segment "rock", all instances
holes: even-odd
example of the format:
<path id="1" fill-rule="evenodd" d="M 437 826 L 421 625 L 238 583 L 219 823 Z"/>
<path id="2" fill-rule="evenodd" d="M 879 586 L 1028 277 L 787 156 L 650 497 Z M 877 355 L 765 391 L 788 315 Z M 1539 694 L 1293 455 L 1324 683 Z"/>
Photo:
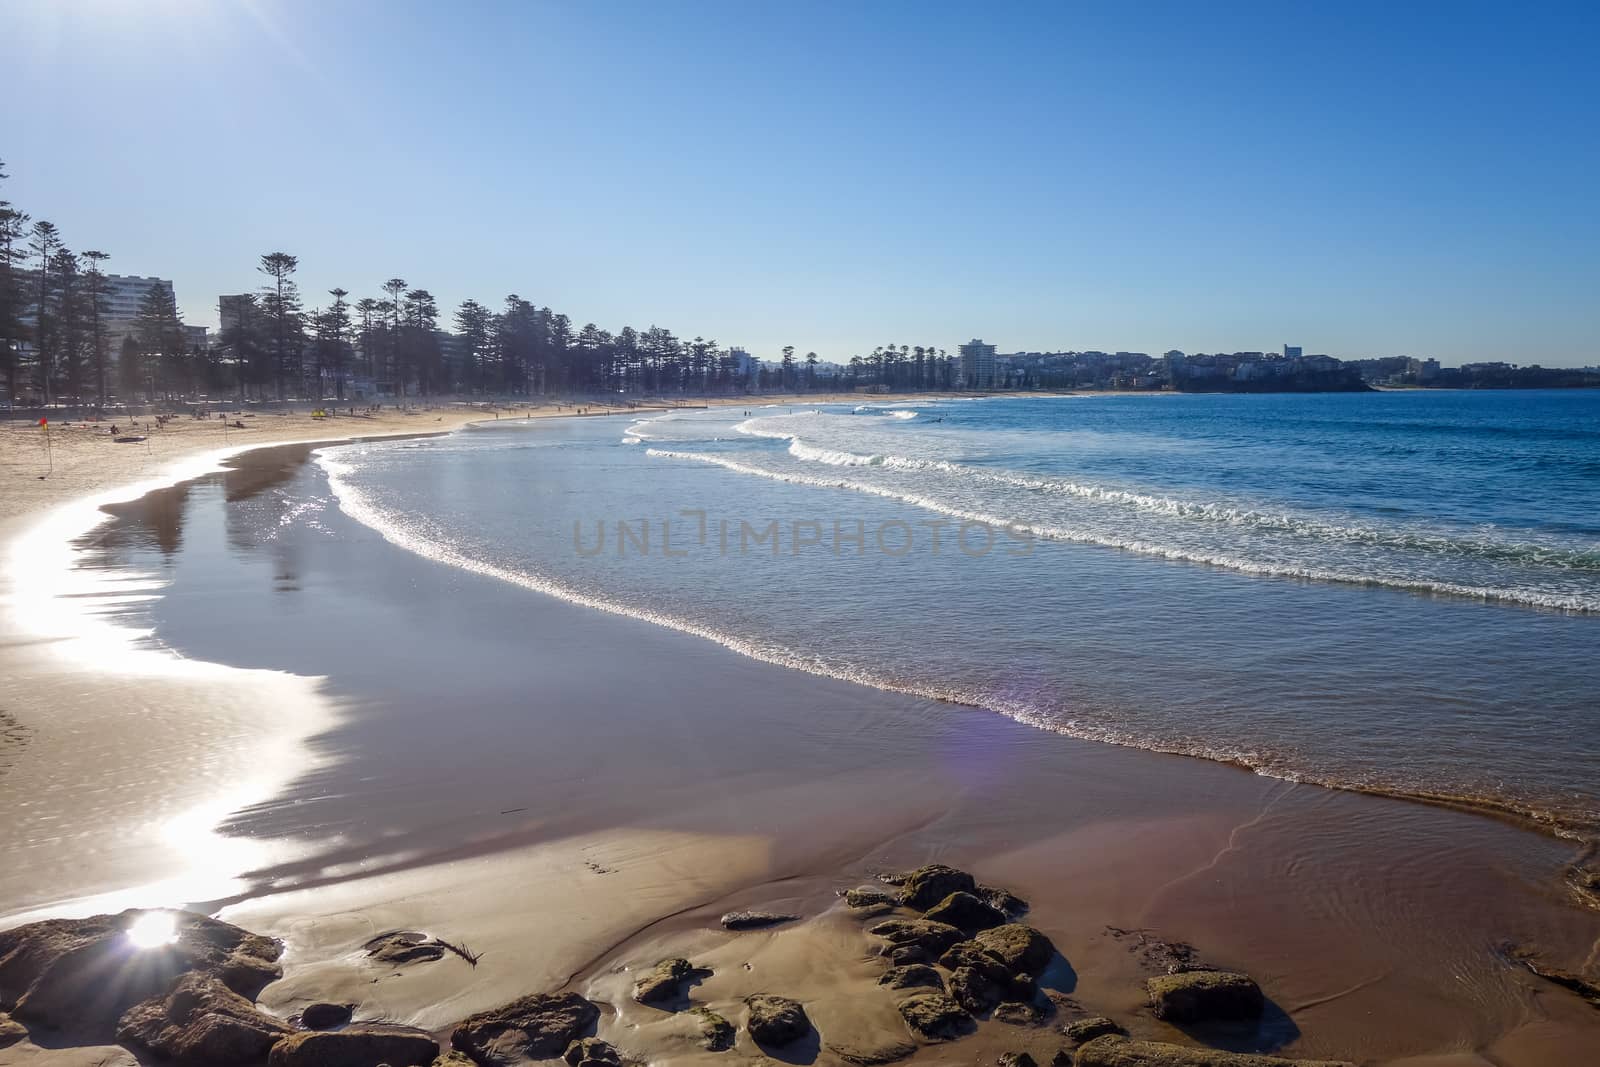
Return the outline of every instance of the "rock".
<path id="1" fill-rule="evenodd" d="M 963 939 L 963 935 L 959 929 L 945 924 L 922 919 L 888 919 L 869 928 L 869 933 L 884 938 L 894 945 L 913 945 L 936 958 L 952 945 Z"/>
<path id="2" fill-rule="evenodd" d="M 972 1028 L 974 1022 L 955 1000 L 946 994 L 929 992 L 915 995 L 899 1002 L 897 1007 L 902 1017 L 914 1035 L 930 1041 L 945 1041 L 957 1038 Z"/>
<path id="3" fill-rule="evenodd" d="M 1000 1055 L 998 1059 L 998 1067 L 1037 1067 L 1036 1062 L 1031 1055 L 1025 1052 L 1008 1052 Z"/>
<path id="4" fill-rule="evenodd" d="M 1212 969 L 1203 965 L 1195 947 L 1185 942 L 1168 941 L 1145 929 L 1128 929 L 1108 925 L 1105 930 L 1118 942 L 1127 942 L 1128 950 L 1137 956 L 1145 967 L 1159 973 L 1177 973 L 1183 971 Z"/>
<path id="5" fill-rule="evenodd" d="M 980 885 L 976 889 L 975 894 L 991 906 L 1002 913 L 1009 919 L 1014 919 L 1029 910 L 1027 902 L 1009 891 L 1000 888 Z"/>
<path id="6" fill-rule="evenodd" d="M 0 1011 L 0 1048 L 4 1048 L 21 1040 L 27 1036 L 27 1030 L 20 1024 L 11 1019 L 6 1013 Z"/>
<path id="7" fill-rule="evenodd" d="M 1047 1011 L 1034 1003 L 1017 1000 L 1007 1000 L 999 1004 L 993 1011 L 991 1018 L 996 1021 L 1015 1026 L 1037 1026 L 1043 1023 Z"/>
<path id="8" fill-rule="evenodd" d="M 1055 955 L 1054 947 L 1047 937 L 1032 927 L 1017 923 L 1007 923 L 978 933 L 973 939 L 988 953 L 998 959 L 1012 971 L 1036 976 L 1046 968 Z"/>
<path id="9" fill-rule="evenodd" d="M 361 1024 L 338 1031 L 300 1031 L 283 1038 L 272 1049 L 267 1061 L 270 1067 L 373 1067 L 384 1064 L 394 1067 L 426 1067 L 434 1062 L 440 1051 L 439 1045 L 424 1032 L 403 1027 L 377 1024 Z"/>
<path id="10" fill-rule="evenodd" d="M 1147 980 L 1147 989 L 1152 1010 L 1156 1017 L 1165 1021 L 1184 1023 L 1218 1019 L 1244 1019 L 1258 1017 L 1264 1009 L 1264 997 L 1258 985 L 1246 975 L 1219 971 L 1191 971 L 1160 976 Z"/>
<path id="11" fill-rule="evenodd" d="M 953 971 L 949 980 L 949 993 L 967 1012 L 977 1015 L 990 1011 L 1002 1000 L 1003 990 L 1000 985 L 977 967 L 963 966 Z"/>
<path id="12" fill-rule="evenodd" d="M 721 925 L 730 930 L 743 930 L 763 928 L 799 920 L 798 915 L 760 911 L 739 911 L 725 914 L 720 919 Z"/>
<path id="13" fill-rule="evenodd" d="M 698 1016 L 701 1032 L 701 1045 L 709 1051 L 726 1051 L 734 1046 L 736 1035 L 735 1027 L 719 1014 L 706 1007 L 692 1008 L 692 1014 Z"/>
<path id="14" fill-rule="evenodd" d="M 442 1052 L 430 1067 L 477 1067 L 474 1061 L 463 1053 L 453 1050 Z"/>
<path id="15" fill-rule="evenodd" d="M 907 1058 L 916 1052 L 916 1046 L 905 1042 L 891 1042 L 880 1046 L 872 1047 L 848 1044 L 830 1044 L 827 1048 L 841 1059 L 859 1067 L 876 1067 Z"/>
<path id="16" fill-rule="evenodd" d="M 569 1067 L 622 1067 L 622 1058 L 616 1048 L 603 1040 L 593 1037 L 587 1037 L 573 1041 L 569 1044 L 562 1057 Z"/>
<path id="17" fill-rule="evenodd" d="M 192 973 L 184 976 L 169 995 L 150 999 L 128 1009 L 120 1019 L 115 1033 L 119 1042 L 178 1064 L 239 1064 L 264 1062 L 273 1046 L 292 1031 L 289 1026 L 256 1010 L 252 1002 L 230 990 L 214 976 Z"/>
<path id="18" fill-rule="evenodd" d="M 1037 994 L 1038 987 L 1036 981 L 1032 976 L 1025 974 L 1016 974 L 1008 985 L 1007 994 L 1007 999 L 1022 1002 L 1030 1002 L 1034 1000 Z"/>
<path id="19" fill-rule="evenodd" d="M 917 945 L 899 945 L 892 947 L 888 953 L 887 957 L 893 965 L 900 966 L 919 964 L 930 964 L 936 961 L 938 954 L 930 953 L 924 948 Z"/>
<path id="20" fill-rule="evenodd" d="M 892 967 L 879 978 L 878 984 L 887 986 L 892 989 L 921 988 L 929 988 L 939 991 L 944 991 L 944 981 L 933 967 L 922 964 Z"/>
<path id="21" fill-rule="evenodd" d="M 975 880 L 969 873 L 941 864 L 932 864 L 917 869 L 906 874 L 900 898 L 906 906 L 922 911 L 929 909 L 953 893 L 960 892 L 973 893 L 976 888 Z"/>
<path id="22" fill-rule="evenodd" d="M 1081 1044 L 1108 1034 L 1124 1034 L 1124 1029 L 1111 1019 L 1101 1016 L 1078 1019 L 1062 1028 L 1063 1035 L 1076 1044 Z"/>
<path id="23" fill-rule="evenodd" d="M 681 992 L 683 982 L 693 975 L 695 970 L 688 960 L 681 958 L 669 958 L 659 962 L 651 972 L 639 980 L 635 986 L 633 996 L 638 1003 L 656 1004 L 676 998 Z"/>
<path id="24" fill-rule="evenodd" d="M 1211 1049 L 1190 1047 L 1154 1042 L 1134 1041 L 1118 1036 L 1107 1035 L 1093 1039 L 1079 1048 L 1073 1061 L 1076 1067 L 1355 1067 L 1347 1061 L 1293 1060 L 1263 1055 L 1234 1053 Z"/>
<path id="25" fill-rule="evenodd" d="M 976 941 L 964 941 L 953 945 L 940 956 L 939 963 L 952 971 L 965 968 L 975 970 L 997 986 L 1008 987 L 1014 984 L 1019 977 L 996 956 L 991 953 Z"/>
<path id="26" fill-rule="evenodd" d="M 969 934 L 1001 925 L 1007 921 L 1006 915 L 971 893 L 957 892 L 949 895 L 927 911 L 924 916 L 927 920 L 940 922 L 956 927 Z"/>
<path id="27" fill-rule="evenodd" d="M 351 1020 L 355 1006 L 351 1004 L 338 1004 L 319 1002 L 307 1006 L 300 1014 L 300 1026 L 312 1030 L 326 1030 L 343 1025 Z"/>
<path id="28" fill-rule="evenodd" d="M 563 1053 L 568 1045 L 596 1022 L 599 1012 L 596 1006 L 577 994 L 569 992 L 560 994 L 537 994 L 524 997 L 498 1008 L 476 1014 L 456 1025 L 451 1036 L 451 1045 L 478 1063 L 492 1067 L 507 1067 L 530 1060 L 551 1059 Z"/>
<path id="29" fill-rule="evenodd" d="M 881 888 L 873 887 L 861 887 L 845 891 L 845 900 L 848 906 L 854 908 L 863 908 L 895 904 L 899 901 L 897 895 Z"/>
<path id="30" fill-rule="evenodd" d="M 446 952 L 445 947 L 425 934 L 409 931 L 396 931 L 381 935 L 366 943 L 365 947 L 369 956 L 379 962 L 396 965 L 440 960 Z"/>
<path id="31" fill-rule="evenodd" d="M 225 987 L 249 999 L 282 973 L 275 962 L 283 949 L 278 942 L 193 912 L 129 910 L 116 915 L 105 914 L 83 919 L 47 920 L 0 932 L 0 1000 L 17 1020 L 53 1028 L 71 1025 L 91 1037 L 109 1036 L 121 1015 L 136 1004 L 168 994 L 182 975 L 195 972 L 217 978 Z M 171 941 L 151 947 L 140 947 L 127 934 L 136 923 L 162 923 L 164 916 L 172 921 Z"/>
<path id="32" fill-rule="evenodd" d="M 811 1024 L 800 1002 L 788 998 L 767 994 L 757 994 L 745 998 L 748 1010 L 746 1029 L 757 1042 L 764 1046 L 780 1047 L 793 1043 L 810 1032 Z"/>

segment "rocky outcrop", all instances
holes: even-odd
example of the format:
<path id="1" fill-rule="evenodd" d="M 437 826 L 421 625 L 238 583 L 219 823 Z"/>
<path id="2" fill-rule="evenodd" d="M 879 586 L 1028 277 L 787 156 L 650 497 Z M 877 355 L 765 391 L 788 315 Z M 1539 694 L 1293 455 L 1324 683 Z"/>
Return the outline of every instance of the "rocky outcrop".
<path id="1" fill-rule="evenodd" d="M 958 928 L 969 935 L 987 929 L 1005 924 L 1008 919 L 1005 914 L 974 894 L 966 892 L 957 892 L 949 895 L 925 912 L 924 919 L 945 923 Z"/>
<path id="2" fill-rule="evenodd" d="M 955 1000 L 946 994 L 929 992 L 915 995 L 899 1002 L 897 1008 L 913 1035 L 929 1041 L 948 1041 L 959 1037 L 972 1029 L 974 1022 Z"/>
<path id="3" fill-rule="evenodd" d="M 588 1037 L 571 1042 L 563 1054 L 562 1059 L 571 1067 L 622 1067 L 623 1060 L 617 1048 L 598 1038 Z"/>
<path id="4" fill-rule="evenodd" d="M 1026 1052 L 1007 1052 L 1001 1054 L 998 1060 L 998 1067 L 1037 1067 L 1036 1062 L 1032 1056 Z"/>
<path id="5" fill-rule="evenodd" d="M 993 1010 L 1003 1002 L 1012 1002 L 1017 1006 L 1007 1013 L 1004 1021 L 1032 1023 L 1039 1017 L 1037 1011 L 1029 1006 L 1037 994 L 1037 987 L 1032 976 L 1017 966 L 1031 967 L 1054 956 L 1053 947 L 1041 948 L 1039 942 L 1049 946 L 1048 939 L 1027 927 L 1018 927 L 1023 933 L 1011 933 L 995 939 L 993 946 L 976 939 L 956 943 L 941 956 L 939 962 L 952 971 L 949 983 L 951 994 L 971 1013 L 980 1014 Z"/>
<path id="6" fill-rule="evenodd" d="M 753 1038 L 762 1046 L 779 1047 L 791 1044 L 810 1032 L 811 1024 L 802 1005 L 793 999 L 767 994 L 757 994 L 746 998 L 747 1013 L 746 1028 Z"/>
<path id="7" fill-rule="evenodd" d="M 651 972 L 640 979 L 635 986 L 633 996 L 637 1002 L 645 1004 L 661 1004 L 672 1000 L 681 994 L 683 983 L 695 974 L 695 969 L 686 958 L 669 958 L 659 962 Z"/>
<path id="8" fill-rule="evenodd" d="M 799 915 L 752 910 L 725 913 L 720 919 L 721 925 L 728 930 L 741 930 L 758 929 L 798 921 Z"/>
<path id="9" fill-rule="evenodd" d="M 907 906 L 920 911 L 928 910 L 953 893 L 962 892 L 972 894 L 976 889 L 976 881 L 969 873 L 941 864 L 932 864 L 917 869 L 905 875 L 901 893 L 901 901 Z"/>
<path id="10" fill-rule="evenodd" d="M 944 981 L 933 967 L 923 964 L 892 967 L 879 978 L 878 984 L 887 986 L 892 989 L 929 988 L 938 991 L 944 991 Z"/>
<path id="11" fill-rule="evenodd" d="M 0 932 L 0 1006 L 24 1023 L 54 1028 L 72 1027 L 90 1036 L 108 1036 L 123 1013 L 135 1005 L 170 993 L 180 977 L 192 972 L 216 978 L 226 988 L 249 999 L 282 974 L 276 963 L 281 944 L 203 915 L 179 911 L 154 913 L 133 909 L 114 915 L 38 922 Z M 171 919 L 171 939 L 165 943 L 141 948 L 127 933 L 139 921 L 158 924 Z"/>
<path id="12" fill-rule="evenodd" d="M 300 1014 L 300 1025 L 306 1029 L 315 1030 L 325 1030 L 344 1025 L 351 1020 L 355 1006 L 351 1004 L 339 1004 L 319 1002 L 307 1006 Z"/>
<path id="13" fill-rule="evenodd" d="M 282 1022 L 258 1011 L 250 1001 L 230 990 L 213 976 L 190 972 L 169 995 L 150 999 L 125 1011 L 115 1031 L 118 1042 L 180 1065 L 257 1064 L 265 1062 L 272 1047 L 294 1031 Z"/>
<path id="14" fill-rule="evenodd" d="M 302 1031 L 284 1038 L 273 1047 L 268 1058 L 269 1067 L 373 1067 L 383 1063 L 393 1067 L 428 1067 L 440 1053 L 439 1045 L 426 1033 L 402 1027 L 373 1024 L 362 1024 L 338 1031 Z"/>
<path id="15" fill-rule="evenodd" d="M 0 1012 L 0 1048 L 4 1048 L 21 1040 L 28 1035 L 25 1027 L 11 1019 L 6 1013 Z"/>
<path id="16" fill-rule="evenodd" d="M 595 1024 L 599 1014 L 596 1006 L 577 994 L 571 992 L 559 994 L 537 994 L 521 998 L 501 1007 L 474 1015 L 456 1025 L 451 1036 L 451 1045 L 487 1067 L 510 1067 L 531 1060 L 551 1059 L 563 1053 L 567 1046 Z"/>
<path id="17" fill-rule="evenodd" d="M 1055 955 L 1054 947 L 1047 937 L 1032 927 L 1018 923 L 1010 923 L 977 933 L 972 940 L 1014 972 L 1036 976 L 1046 968 Z"/>
<path id="18" fill-rule="evenodd" d="M 409 931 L 394 931 L 380 935 L 366 943 L 364 947 L 371 958 L 381 963 L 400 965 L 421 962 L 429 962 L 441 959 L 446 951 L 446 946 L 425 934 Z"/>
<path id="19" fill-rule="evenodd" d="M 1178 1023 L 1255 1018 L 1263 1012 L 1265 1000 L 1259 986 L 1246 975 L 1219 971 L 1190 971 L 1153 977 L 1147 981 L 1147 989 L 1153 1013 L 1162 1020 Z"/>
<path id="20" fill-rule="evenodd" d="M 882 937 L 895 946 L 914 946 L 932 958 L 937 958 L 947 949 L 965 937 L 957 927 L 924 919 L 888 919 L 869 928 L 869 933 Z"/>
<path id="21" fill-rule="evenodd" d="M 701 1046 L 710 1051 L 718 1052 L 730 1049 L 735 1045 L 736 1031 L 733 1025 L 721 1015 L 706 1007 L 693 1008 L 691 1013 L 698 1017 L 701 1034 Z"/>
<path id="22" fill-rule="evenodd" d="M 1074 1062 L 1076 1067 L 1355 1067 L 1346 1061 L 1306 1060 L 1292 1060 L 1271 1056 L 1235 1053 L 1154 1042 L 1134 1041 L 1116 1036 L 1102 1036 L 1089 1041 L 1077 1050 Z"/>

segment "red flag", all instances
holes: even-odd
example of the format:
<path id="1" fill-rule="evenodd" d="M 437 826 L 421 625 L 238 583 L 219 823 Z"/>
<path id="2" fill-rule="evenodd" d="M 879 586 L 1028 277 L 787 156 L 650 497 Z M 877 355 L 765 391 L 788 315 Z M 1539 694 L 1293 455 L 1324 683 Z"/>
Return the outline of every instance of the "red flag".
<path id="1" fill-rule="evenodd" d="M 46 417 L 41 417 L 39 421 L 39 426 L 42 428 L 47 428 L 48 424 Z"/>

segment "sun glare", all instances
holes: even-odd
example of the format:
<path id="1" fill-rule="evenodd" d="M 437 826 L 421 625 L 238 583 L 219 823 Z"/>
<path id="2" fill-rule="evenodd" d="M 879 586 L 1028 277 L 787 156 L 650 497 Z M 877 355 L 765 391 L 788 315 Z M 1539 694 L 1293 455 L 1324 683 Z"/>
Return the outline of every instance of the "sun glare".
<path id="1" fill-rule="evenodd" d="M 156 948 L 172 943 L 177 939 L 176 920 L 172 913 L 164 911 L 151 911 L 142 915 L 130 925 L 127 931 L 128 938 L 137 948 L 144 949 Z"/>

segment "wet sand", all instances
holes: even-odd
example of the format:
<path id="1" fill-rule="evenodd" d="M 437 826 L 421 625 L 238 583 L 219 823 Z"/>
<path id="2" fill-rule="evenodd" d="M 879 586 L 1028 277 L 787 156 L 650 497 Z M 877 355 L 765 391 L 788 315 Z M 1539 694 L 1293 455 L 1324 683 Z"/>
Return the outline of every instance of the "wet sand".
<path id="1" fill-rule="evenodd" d="M 144 497 L 94 536 L 88 573 L 125 584 L 130 565 L 163 574 L 162 600 L 152 605 L 100 584 L 81 589 L 80 603 L 153 631 L 154 642 L 100 634 L 93 671 L 82 670 L 83 637 L 8 650 L 9 662 L 33 664 L 0 703 L 32 734 L 0 777 L 11 814 L 0 837 L 13 863 L 0 873 L 0 909 L 12 917 L 105 909 L 85 896 L 146 885 L 118 902 L 191 903 L 288 942 L 287 975 L 261 1001 L 284 1015 L 315 997 L 358 1000 L 362 1016 L 436 1027 L 526 993 L 570 985 L 619 1007 L 600 1026 L 621 1048 L 694 1063 L 678 1018 L 658 1017 L 619 994 L 633 970 L 670 954 L 708 960 L 717 973 L 693 994 L 734 1020 L 751 985 L 806 1000 L 825 1042 L 883 1037 L 898 1025 L 875 979 L 883 964 L 836 894 L 881 872 L 938 860 L 1020 893 L 1067 962 L 1053 977 L 1055 992 L 1151 1038 L 1191 1040 L 1142 1009 L 1144 968 L 1127 929 L 1194 944 L 1206 960 L 1254 974 L 1277 1009 L 1243 1044 L 1299 1056 L 1417 1064 L 1575 1064 L 1600 1048 L 1600 1013 L 1505 958 L 1511 941 L 1573 971 L 1594 965 L 1600 914 L 1583 907 L 1561 880 L 1575 846 L 1484 816 L 1260 778 L 1226 766 L 1067 739 L 979 711 L 863 688 L 751 661 L 692 637 L 555 601 L 413 557 L 329 508 L 318 530 L 265 539 L 273 486 L 315 487 L 304 448 L 248 452 L 228 472 Z M 360 947 L 377 932 L 422 929 L 485 953 L 476 969 L 455 958 L 392 972 L 366 961 Z M 1051 1032 L 988 1024 L 977 1037 L 916 1056 L 916 1062 L 965 1062 L 1009 1048 L 1059 1048 Z M 720 913 L 745 905 L 792 909 L 806 921 L 769 932 L 729 934 L 715 924 Z M 0 1052 L 0 1063 L 38 1059 L 27 1044 Z"/>

